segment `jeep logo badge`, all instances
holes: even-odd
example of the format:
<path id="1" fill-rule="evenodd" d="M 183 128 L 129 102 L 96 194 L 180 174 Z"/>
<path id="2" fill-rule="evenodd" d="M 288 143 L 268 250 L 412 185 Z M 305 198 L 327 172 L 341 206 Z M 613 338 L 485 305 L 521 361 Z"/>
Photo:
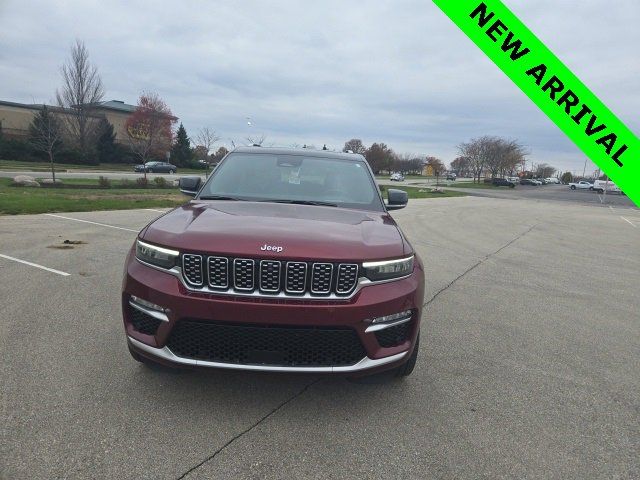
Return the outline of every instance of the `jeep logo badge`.
<path id="1" fill-rule="evenodd" d="M 283 251 L 284 248 L 281 246 L 270 245 L 264 244 L 261 248 L 260 246 L 260 250 L 265 251 L 271 251 L 279 253 Z"/>

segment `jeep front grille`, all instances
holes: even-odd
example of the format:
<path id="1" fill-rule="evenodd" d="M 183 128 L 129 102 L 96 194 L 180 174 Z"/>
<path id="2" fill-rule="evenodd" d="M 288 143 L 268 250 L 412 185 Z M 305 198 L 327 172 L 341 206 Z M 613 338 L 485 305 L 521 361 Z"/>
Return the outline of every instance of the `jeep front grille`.
<path id="1" fill-rule="evenodd" d="M 182 254 L 182 272 L 187 285 L 205 290 L 205 285 L 213 290 L 224 292 L 252 293 L 257 292 L 267 295 L 301 296 L 307 294 L 319 297 L 335 295 L 345 297 L 352 293 L 357 286 L 359 275 L 359 265 L 350 263 L 308 262 L 250 259 L 192 254 Z"/>
<path id="2" fill-rule="evenodd" d="M 184 254 L 182 260 L 183 272 L 185 280 L 190 284 L 196 286 L 203 286 L 203 270 L 202 272 L 203 259 L 201 255 L 188 254 Z"/>

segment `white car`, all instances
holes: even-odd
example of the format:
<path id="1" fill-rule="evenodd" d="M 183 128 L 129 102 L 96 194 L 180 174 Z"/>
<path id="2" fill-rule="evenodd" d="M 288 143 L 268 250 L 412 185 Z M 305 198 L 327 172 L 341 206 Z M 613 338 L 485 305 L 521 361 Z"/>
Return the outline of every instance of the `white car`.
<path id="1" fill-rule="evenodd" d="M 570 189 L 574 190 L 579 189 L 586 189 L 593 190 L 593 184 L 590 182 L 586 181 L 582 181 L 569 183 L 569 185 Z"/>
<path id="2" fill-rule="evenodd" d="M 405 180 L 405 177 L 400 173 L 394 173 L 390 176 L 390 180 L 393 181 L 399 181 L 401 182 Z"/>
<path id="3" fill-rule="evenodd" d="M 537 186 L 542 185 L 542 182 L 536 179 L 530 179 L 530 180 L 533 184 Z"/>
<path id="4" fill-rule="evenodd" d="M 560 180 L 558 178 L 554 177 L 550 177 L 545 179 L 546 180 L 548 184 L 560 184 Z"/>
<path id="5" fill-rule="evenodd" d="M 593 184 L 593 190 L 594 190 L 601 194 L 605 192 L 610 193 L 623 193 L 620 189 L 616 184 L 609 180 L 606 181 L 602 180 L 596 180 Z"/>

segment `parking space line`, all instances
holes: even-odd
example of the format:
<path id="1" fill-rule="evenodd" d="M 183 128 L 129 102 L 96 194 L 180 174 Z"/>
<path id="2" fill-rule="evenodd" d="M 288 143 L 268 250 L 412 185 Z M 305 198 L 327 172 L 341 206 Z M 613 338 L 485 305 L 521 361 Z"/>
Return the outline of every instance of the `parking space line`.
<path id="1" fill-rule="evenodd" d="M 54 269 L 37 264 L 23 260 L 17 258 L 2 254 L 0 254 L 0 257 L 20 263 L 34 267 L 57 274 L 63 276 L 69 276 L 71 274 Z"/>
<path id="2" fill-rule="evenodd" d="M 136 233 L 140 232 L 137 230 L 121 227 L 106 224 L 84 220 L 72 218 L 54 214 L 43 214 L 45 215 L 53 217 L 76 221 L 79 222 L 92 224 L 105 227 L 122 230 Z"/>
<path id="3" fill-rule="evenodd" d="M 144 210 L 156 212 L 162 213 L 166 213 L 166 210 L 159 210 L 147 208 L 145 209 Z"/>
<path id="4" fill-rule="evenodd" d="M 637 226 L 629 220 L 622 216 L 619 217 L 624 220 L 635 228 L 637 228 Z"/>

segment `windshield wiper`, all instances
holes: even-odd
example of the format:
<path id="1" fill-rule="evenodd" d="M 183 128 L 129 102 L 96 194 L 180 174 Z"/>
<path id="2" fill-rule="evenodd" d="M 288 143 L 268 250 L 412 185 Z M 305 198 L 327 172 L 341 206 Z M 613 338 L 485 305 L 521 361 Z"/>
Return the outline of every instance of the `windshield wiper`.
<path id="1" fill-rule="evenodd" d="M 239 201 L 243 200 L 243 199 L 235 197 L 220 195 L 205 195 L 197 197 L 200 200 L 226 200 Z"/>
<path id="2" fill-rule="evenodd" d="M 262 202 L 283 203 L 290 204 L 307 205 L 324 206 L 337 207 L 338 205 L 334 203 L 319 201 L 301 200 L 279 199 L 266 199 L 264 200 L 259 200 Z"/>

